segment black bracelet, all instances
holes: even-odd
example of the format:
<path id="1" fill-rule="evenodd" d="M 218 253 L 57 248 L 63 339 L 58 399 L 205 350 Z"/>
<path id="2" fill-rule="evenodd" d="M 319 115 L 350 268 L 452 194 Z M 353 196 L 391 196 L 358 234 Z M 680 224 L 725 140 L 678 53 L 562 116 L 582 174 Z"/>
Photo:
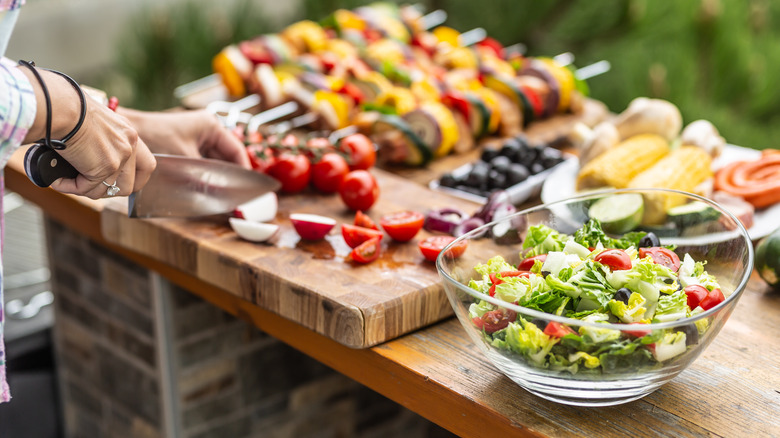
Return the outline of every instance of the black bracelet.
<path id="1" fill-rule="evenodd" d="M 81 106 L 81 110 L 79 119 L 74 129 L 60 140 L 55 140 L 51 139 L 52 120 L 52 106 L 49 93 L 44 81 L 40 74 L 35 67 L 35 63 L 22 60 L 18 64 L 26 67 L 31 70 L 41 87 L 44 95 L 47 113 L 46 118 L 46 127 L 45 138 L 37 141 L 36 144 L 44 145 L 57 150 L 65 149 L 67 141 L 71 139 L 78 131 L 84 122 L 86 115 L 86 105 L 85 94 L 77 82 L 67 75 L 61 72 L 47 69 L 49 71 L 63 77 L 75 88 L 79 95 Z"/>

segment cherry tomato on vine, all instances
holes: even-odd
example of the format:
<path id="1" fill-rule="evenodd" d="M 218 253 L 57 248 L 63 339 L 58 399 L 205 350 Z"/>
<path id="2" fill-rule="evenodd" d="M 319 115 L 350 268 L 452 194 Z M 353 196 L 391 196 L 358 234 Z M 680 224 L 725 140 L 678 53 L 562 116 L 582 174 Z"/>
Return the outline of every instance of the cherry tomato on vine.
<path id="1" fill-rule="evenodd" d="M 612 270 L 628 270 L 632 268 L 632 265 L 630 257 L 626 252 L 620 249 L 607 249 L 598 254 L 595 258 L 595 260 L 603 265 L 607 266 Z"/>
<path id="2" fill-rule="evenodd" d="M 311 173 L 311 168 L 309 160 L 306 156 L 289 152 L 282 152 L 276 159 L 275 163 L 268 169 L 267 173 L 271 176 L 280 181 L 282 185 L 282 191 L 290 193 L 295 193 L 301 191 L 309 184 Z"/>
<path id="3" fill-rule="evenodd" d="M 264 173 L 276 162 L 276 158 L 271 149 L 267 148 L 260 144 L 250 144 L 246 149 L 252 169 L 258 172 Z"/>
<path id="4" fill-rule="evenodd" d="M 424 239 L 418 243 L 418 247 L 425 258 L 429 261 L 435 262 L 440 252 L 449 244 L 455 240 L 454 236 L 437 235 Z M 460 257 L 465 251 L 468 245 L 468 240 L 462 240 L 457 245 L 452 247 L 449 254 L 453 257 L 456 258 Z"/>
<path id="5" fill-rule="evenodd" d="M 410 240 L 419 232 L 423 225 L 426 217 L 421 213 L 414 211 L 402 211 L 385 215 L 380 218 L 380 224 L 382 228 L 392 239 L 401 242 L 405 242 Z"/>
<path id="6" fill-rule="evenodd" d="M 339 189 L 339 195 L 349 209 L 356 210 L 366 211 L 375 203 L 379 195 L 379 188 L 372 174 L 365 170 L 355 170 L 348 173 L 341 182 Z"/>
<path id="7" fill-rule="evenodd" d="M 336 153 L 326 153 L 312 166 L 311 177 L 312 183 L 317 190 L 326 193 L 334 193 L 338 191 L 342 181 L 349 171 L 348 165 L 345 159 L 340 155 Z"/>
<path id="8" fill-rule="evenodd" d="M 660 247 L 650 247 L 646 248 L 639 248 L 638 254 L 640 258 L 644 258 L 650 255 L 655 264 L 660 264 L 670 269 L 674 272 L 677 272 L 680 266 L 680 260 L 676 253 L 666 248 Z"/>
<path id="9" fill-rule="evenodd" d="M 365 170 L 370 168 L 375 164 L 376 158 L 376 153 L 373 142 L 365 135 L 357 133 L 344 137 L 339 144 L 340 149 L 349 155 L 348 162 L 352 170 Z"/>

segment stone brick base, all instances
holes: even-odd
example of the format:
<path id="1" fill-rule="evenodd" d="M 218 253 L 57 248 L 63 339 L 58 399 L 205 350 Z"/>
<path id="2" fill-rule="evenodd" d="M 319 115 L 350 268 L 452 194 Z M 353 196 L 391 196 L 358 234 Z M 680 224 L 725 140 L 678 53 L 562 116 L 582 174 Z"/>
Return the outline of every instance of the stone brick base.
<path id="1" fill-rule="evenodd" d="M 55 299 L 55 345 L 66 437 L 176 437 L 191 438 L 296 437 L 437 438 L 452 437 L 449 433 L 404 408 L 310 358 L 188 292 L 175 287 L 149 271 L 126 260 L 51 220 L 45 221 Z"/>

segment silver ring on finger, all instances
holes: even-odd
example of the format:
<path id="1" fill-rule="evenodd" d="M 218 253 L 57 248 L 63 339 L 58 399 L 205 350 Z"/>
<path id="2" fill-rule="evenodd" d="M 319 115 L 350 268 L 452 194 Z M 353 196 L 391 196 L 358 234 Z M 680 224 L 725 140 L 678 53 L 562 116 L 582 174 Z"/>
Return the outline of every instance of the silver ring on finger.
<path id="1" fill-rule="evenodd" d="M 119 193 L 120 189 L 116 184 L 116 182 L 112 184 L 107 183 L 106 181 L 102 181 L 103 184 L 108 187 L 106 193 L 107 197 L 112 197 L 118 194 Z"/>

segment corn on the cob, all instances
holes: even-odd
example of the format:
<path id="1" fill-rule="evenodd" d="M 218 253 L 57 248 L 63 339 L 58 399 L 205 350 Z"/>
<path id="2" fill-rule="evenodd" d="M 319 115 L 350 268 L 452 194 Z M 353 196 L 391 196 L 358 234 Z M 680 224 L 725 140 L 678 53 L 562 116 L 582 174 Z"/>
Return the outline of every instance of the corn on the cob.
<path id="1" fill-rule="evenodd" d="M 693 146 L 683 146 L 675 150 L 635 177 L 630 181 L 628 188 L 658 188 L 673 189 L 692 193 L 698 185 L 713 175 L 711 168 L 711 156 L 701 148 Z M 645 194 L 645 203 L 643 223 L 647 225 L 658 224 L 665 220 L 668 209 L 683 204 L 685 198 L 681 195 L 662 193 Z"/>
<path id="2" fill-rule="evenodd" d="M 590 161 L 582 168 L 577 178 L 577 190 L 603 187 L 626 188 L 631 180 L 642 171 L 648 168 L 669 153 L 669 142 L 659 135 L 651 134 L 642 134 L 631 137 Z"/>

